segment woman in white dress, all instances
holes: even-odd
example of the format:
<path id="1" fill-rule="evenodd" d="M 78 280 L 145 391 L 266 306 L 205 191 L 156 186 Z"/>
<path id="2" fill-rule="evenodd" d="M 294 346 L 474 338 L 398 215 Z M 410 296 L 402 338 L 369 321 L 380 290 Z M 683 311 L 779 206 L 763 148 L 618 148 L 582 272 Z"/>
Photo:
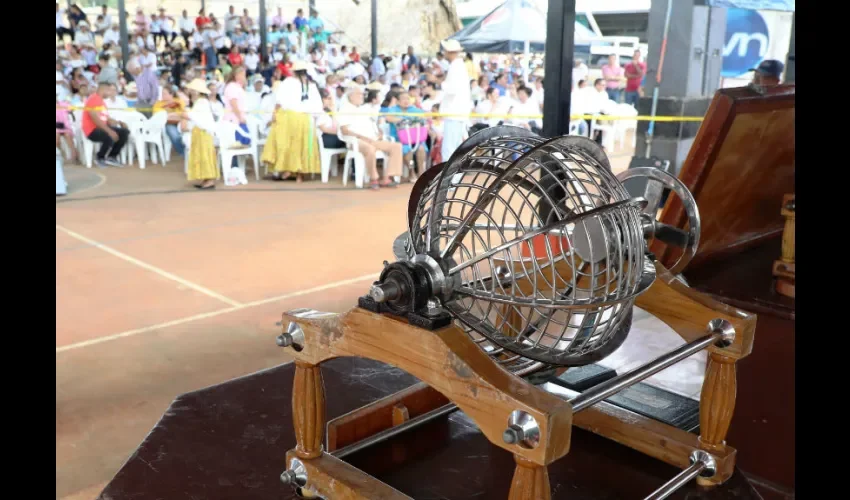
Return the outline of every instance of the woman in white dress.
<path id="1" fill-rule="evenodd" d="M 321 97 L 317 86 L 308 75 L 309 63 L 297 60 L 292 67 L 295 76 L 287 78 L 280 83 L 275 90 L 277 106 L 261 160 L 273 174 L 273 180 L 285 180 L 295 175 L 297 182 L 302 182 L 304 174 L 320 173 L 320 164 L 317 138 L 313 115 L 321 114 L 323 110 Z"/>

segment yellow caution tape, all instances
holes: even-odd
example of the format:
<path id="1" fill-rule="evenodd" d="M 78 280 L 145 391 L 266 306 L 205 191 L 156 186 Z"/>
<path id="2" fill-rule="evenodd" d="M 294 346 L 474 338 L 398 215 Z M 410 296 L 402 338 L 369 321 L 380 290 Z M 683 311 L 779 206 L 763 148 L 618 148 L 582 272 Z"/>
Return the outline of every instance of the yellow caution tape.
<path id="1" fill-rule="evenodd" d="M 329 112 L 328 115 L 335 116 L 390 116 L 455 118 L 475 118 L 532 119 L 543 119 L 543 114 L 524 115 L 516 114 L 483 114 L 479 113 L 459 114 L 425 112 L 419 113 L 388 112 Z M 621 116 L 600 114 L 596 115 L 584 114 L 586 115 L 571 115 L 570 120 L 581 119 L 589 120 L 595 118 L 601 121 L 615 121 L 622 120 L 668 122 L 698 122 L 703 121 L 705 117 L 687 116 Z M 117 111 L 140 111 L 153 112 L 153 108 L 139 108 L 135 107 L 121 108 L 96 107 L 88 108 L 82 106 L 57 106 L 57 109 L 94 111 L 112 110 Z M 273 111 L 264 111 L 256 110 L 247 112 L 248 114 L 271 115 Z"/>

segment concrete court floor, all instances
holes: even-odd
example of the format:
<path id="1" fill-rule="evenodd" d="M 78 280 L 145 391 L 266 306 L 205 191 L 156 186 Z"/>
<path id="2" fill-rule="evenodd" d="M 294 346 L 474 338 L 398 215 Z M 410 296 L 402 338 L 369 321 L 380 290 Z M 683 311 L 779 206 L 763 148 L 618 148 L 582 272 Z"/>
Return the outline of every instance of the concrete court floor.
<path id="1" fill-rule="evenodd" d="M 186 184 L 181 162 L 173 161 L 166 168 L 149 164 L 147 168 L 95 169 L 65 165 L 71 193 L 56 202 L 56 371 L 56 497 L 63 499 L 94 499 L 178 395 L 290 361 L 274 343 L 283 310 L 302 307 L 338 312 L 351 308 L 380 270 L 382 260 L 392 259 L 391 241 L 404 230 L 410 185 L 377 192 L 342 187 L 338 178 L 323 186 L 318 180 L 301 184 L 255 181 L 249 170 L 249 185 L 200 193 Z M 616 172 L 626 168 L 632 151 L 619 151 L 610 158 Z"/>

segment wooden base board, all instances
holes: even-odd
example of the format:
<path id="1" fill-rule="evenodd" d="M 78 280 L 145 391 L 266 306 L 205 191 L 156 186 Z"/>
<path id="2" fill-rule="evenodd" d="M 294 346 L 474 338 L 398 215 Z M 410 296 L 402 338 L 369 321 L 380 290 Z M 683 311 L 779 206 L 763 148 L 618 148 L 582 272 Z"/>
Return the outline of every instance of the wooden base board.
<path id="1" fill-rule="evenodd" d="M 573 424 L 577 427 L 609 439 L 669 464 L 684 469 L 690 465 L 689 459 L 691 452 L 701 448 L 699 436 L 619 407 L 608 402 L 603 401 L 574 415 Z M 449 401 L 424 383 L 420 383 L 328 422 L 328 451 L 335 450 L 397 425 L 393 420 L 393 413 L 400 404 L 406 407 L 411 418 L 443 406 Z M 727 445 L 722 453 L 712 452 L 717 464 L 718 474 L 709 480 L 715 484 L 721 484 L 731 477 L 734 470 L 736 450 Z"/>

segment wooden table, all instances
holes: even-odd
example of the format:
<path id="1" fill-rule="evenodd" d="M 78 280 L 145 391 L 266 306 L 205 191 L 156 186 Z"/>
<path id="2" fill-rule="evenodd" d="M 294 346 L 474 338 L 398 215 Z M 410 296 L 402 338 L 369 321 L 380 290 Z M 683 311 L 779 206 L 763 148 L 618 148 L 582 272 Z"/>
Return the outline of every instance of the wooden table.
<path id="1" fill-rule="evenodd" d="M 291 363 L 178 397 L 149 435 L 102 492 L 100 499 L 236 499 L 247 500 L 295 498 L 291 488 L 280 483 L 279 474 L 285 469 L 284 454 L 294 446 L 290 404 L 294 367 Z M 346 460 L 416 499 L 506 499 L 515 465 L 512 455 L 490 444 L 462 413 L 457 413 L 350 456 Z M 640 500 L 680 471 L 666 464 L 579 429 L 574 429 L 570 454 L 548 467 L 553 499 Z M 327 416 L 331 419 L 416 382 L 414 378 L 399 370 L 370 360 L 348 358 L 334 360 L 321 365 L 327 392 Z M 704 490 L 693 482 L 670 498 L 747 500 L 762 498 L 739 471 L 722 487 Z"/>

